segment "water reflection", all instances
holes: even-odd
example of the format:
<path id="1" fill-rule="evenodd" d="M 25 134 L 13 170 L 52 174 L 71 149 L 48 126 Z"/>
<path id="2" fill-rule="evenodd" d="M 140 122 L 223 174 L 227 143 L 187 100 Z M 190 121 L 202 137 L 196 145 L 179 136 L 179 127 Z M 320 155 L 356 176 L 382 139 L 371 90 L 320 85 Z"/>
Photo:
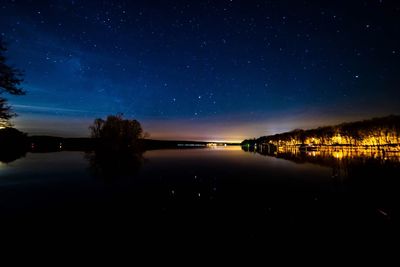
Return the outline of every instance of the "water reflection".
<path id="1" fill-rule="evenodd" d="M 109 151 L 94 151 L 85 153 L 85 157 L 89 163 L 89 168 L 91 172 L 94 176 L 109 180 L 111 179 L 128 178 L 134 176 L 143 164 L 144 160 L 142 152 L 123 152 L 113 153 Z"/>
<path id="2" fill-rule="evenodd" d="M 294 147 L 285 148 L 281 147 L 275 151 L 268 151 L 257 148 L 253 149 L 243 148 L 246 152 L 251 152 L 271 158 L 282 159 L 294 162 L 300 165 L 311 164 L 327 167 L 331 169 L 332 189 L 349 198 L 348 203 L 361 203 L 361 206 L 367 206 L 371 207 L 371 214 L 373 214 L 384 217 L 389 220 L 394 220 L 398 213 L 398 206 L 394 203 L 399 203 L 398 190 L 400 186 L 398 176 L 400 169 L 400 152 L 386 151 L 376 148 L 333 147 L 323 147 L 316 151 L 303 152 Z"/>
<path id="3" fill-rule="evenodd" d="M 244 151 L 257 153 L 262 155 L 285 159 L 298 163 L 305 163 L 307 162 L 324 166 L 342 169 L 346 169 L 351 165 L 358 164 L 380 166 L 382 167 L 400 165 L 400 152 L 386 151 L 376 148 L 365 148 L 343 147 L 322 147 L 315 151 L 302 151 L 295 147 L 280 147 L 276 150 L 271 151 L 260 148 L 254 148 L 242 147 Z"/>
<path id="4" fill-rule="evenodd" d="M 149 150 L 142 154 L 121 154 L 72 152 L 42 153 L 28 153 L 24 159 L 1 167 L 0 178 L 0 218 L 12 225 L 19 222 L 29 226 L 36 222 L 47 227 L 54 225 L 59 229 L 73 229 L 77 234 L 92 230 L 95 234 L 120 230 L 123 237 L 132 232 L 133 240 L 142 234 L 146 240 L 151 234 L 156 240 L 161 236 L 171 240 L 180 238 L 216 240 L 214 239 L 268 240 L 273 233 L 301 232 L 314 231 L 319 228 L 325 233 L 335 230 L 358 229 L 361 224 L 379 232 L 396 224 L 399 212 L 399 187 L 398 174 L 400 169 L 395 157 L 381 154 L 359 153 L 348 151 L 314 151 L 306 153 L 279 150 L 271 156 L 267 153 L 246 153 L 239 147 Z"/>

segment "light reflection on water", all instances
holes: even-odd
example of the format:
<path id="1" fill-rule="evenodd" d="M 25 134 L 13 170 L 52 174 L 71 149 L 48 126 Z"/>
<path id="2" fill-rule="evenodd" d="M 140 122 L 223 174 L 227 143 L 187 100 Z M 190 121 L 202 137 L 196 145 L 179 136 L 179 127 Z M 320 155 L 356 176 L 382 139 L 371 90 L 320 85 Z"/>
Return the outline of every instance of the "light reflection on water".
<path id="1" fill-rule="evenodd" d="M 358 147 L 360 148 L 352 147 L 321 147 L 316 151 L 312 151 L 304 152 L 307 156 L 328 158 L 333 157 L 337 159 L 342 159 L 346 158 L 349 159 L 366 158 L 364 159 L 371 158 L 386 160 L 389 160 L 395 162 L 400 162 L 400 152 L 394 151 L 386 151 L 382 149 L 374 148 L 368 148 Z M 295 148 L 283 148 L 279 148 L 279 153 L 286 153 L 299 154 L 303 153 L 299 149 Z"/>
<path id="2" fill-rule="evenodd" d="M 243 150 L 269 156 L 291 160 L 297 162 L 301 161 L 331 166 L 340 161 L 364 161 L 362 162 L 373 160 L 380 163 L 385 164 L 385 162 L 389 162 L 392 164 L 396 164 L 400 163 L 400 152 L 396 151 L 388 151 L 383 149 L 358 147 L 320 147 L 315 151 L 302 151 L 297 147 L 279 147 L 278 150 L 270 153 L 261 149 L 253 150 L 249 150 L 243 147 Z"/>
<path id="3" fill-rule="evenodd" d="M 81 152 L 29 153 L 24 157 L 0 166 L 0 219 L 6 220 L 15 216 L 23 217 L 23 222 L 31 221 L 54 222 L 54 217 L 59 218 L 58 223 L 90 221 L 90 225 L 105 225 L 105 229 L 114 223 L 118 229 L 138 229 L 139 234 L 151 223 L 169 224 L 178 233 L 187 226 L 191 234 L 199 232 L 199 237 L 214 237 L 226 232 L 226 237 L 235 236 L 268 237 L 279 229 L 298 229 L 324 227 L 346 229 L 367 223 L 371 228 L 377 225 L 388 227 L 398 214 L 399 184 L 397 177 L 399 172 L 398 155 L 382 154 L 378 151 L 328 150 L 303 153 L 295 150 L 284 150 L 272 155 L 244 151 L 240 146 L 207 148 L 151 150 L 132 157 L 101 155 Z M 139 222 L 144 222 L 137 228 L 131 227 Z M 120 222 L 126 223 L 127 228 L 121 227 Z M 158 225 L 150 229 L 164 229 Z M 169 230 L 160 234 L 171 234 Z M 186 236 L 187 232 L 182 231 L 182 236 Z"/>
<path id="4" fill-rule="evenodd" d="M 146 176 L 149 172 L 153 175 L 160 173 L 167 175 L 180 177 L 190 173 L 199 172 L 207 176 L 233 177 L 246 177 L 247 179 L 265 177 L 285 176 L 300 179 L 307 177 L 318 177 L 323 180 L 335 176 L 347 176 L 347 168 L 352 168 L 353 165 L 368 165 L 378 169 L 379 166 L 400 165 L 400 152 L 386 152 L 376 149 L 372 149 L 337 147 L 330 147 L 322 148 L 317 151 L 302 152 L 297 148 L 281 148 L 276 152 L 269 154 L 264 151 L 247 151 L 239 146 L 231 146 L 223 147 L 216 146 L 207 148 L 183 149 L 167 149 L 146 151 L 143 155 L 129 159 L 125 157 L 94 157 L 94 153 L 74 152 L 67 151 L 48 153 L 29 153 L 24 157 L 9 163 L 0 162 L 0 178 L 7 179 L 14 175 L 24 177 L 24 180 L 33 180 L 45 177 L 52 173 L 63 174 L 58 176 L 67 177 L 70 172 L 79 173 L 73 177 L 87 177 L 103 175 L 106 169 L 107 175 L 113 178 L 122 175 L 121 171 L 135 168 L 135 176 Z"/>

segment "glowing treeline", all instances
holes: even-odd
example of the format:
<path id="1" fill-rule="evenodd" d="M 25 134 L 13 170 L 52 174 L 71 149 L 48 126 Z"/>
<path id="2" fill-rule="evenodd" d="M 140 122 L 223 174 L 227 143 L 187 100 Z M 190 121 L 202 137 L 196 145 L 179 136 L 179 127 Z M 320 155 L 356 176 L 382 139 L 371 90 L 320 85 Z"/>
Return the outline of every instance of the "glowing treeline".
<path id="1" fill-rule="evenodd" d="M 355 122 L 345 123 L 339 125 L 333 126 L 320 127 L 315 129 L 305 130 L 301 130 L 297 129 L 292 131 L 274 135 L 261 137 L 256 140 L 257 144 L 268 143 L 272 143 L 278 146 L 307 144 L 322 145 L 339 145 L 362 146 L 400 145 L 400 116 L 395 116 L 390 116 Z"/>

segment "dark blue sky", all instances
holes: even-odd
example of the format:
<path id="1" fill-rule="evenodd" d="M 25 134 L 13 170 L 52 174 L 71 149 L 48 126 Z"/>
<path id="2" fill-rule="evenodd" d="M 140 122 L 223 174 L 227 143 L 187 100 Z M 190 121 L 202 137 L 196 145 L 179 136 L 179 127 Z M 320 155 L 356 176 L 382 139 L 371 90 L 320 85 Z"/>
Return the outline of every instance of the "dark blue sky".
<path id="1" fill-rule="evenodd" d="M 9 44 L 8 61 L 26 72 L 24 87 L 29 93 L 25 96 L 8 98 L 20 116 L 14 120 L 16 128 L 32 133 L 83 136 L 88 135 L 88 126 L 94 118 L 122 112 L 126 117 L 139 119 L 152 138 L 214 140 L 236 140 L 300 128 L 306 128 L 338 122 L 400 113 L 400 2 L 380 0 L 362 1 L 180 1 L 2 1 L 0 5 L 0 35 Z"/>

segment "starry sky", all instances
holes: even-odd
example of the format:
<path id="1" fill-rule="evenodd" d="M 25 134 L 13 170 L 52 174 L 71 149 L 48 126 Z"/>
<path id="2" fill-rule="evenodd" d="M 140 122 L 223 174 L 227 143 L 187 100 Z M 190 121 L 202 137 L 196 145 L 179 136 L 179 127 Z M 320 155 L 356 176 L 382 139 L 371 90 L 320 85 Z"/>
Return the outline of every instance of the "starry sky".
<path id="1" fill-rule="evenodd" d="M 81 0 L 59 1 L 21 1 L 1 0 L 0 5 L 0 35 L 8 44 L 8 62 L 24 71 L 27 96 L 7 97 L 19 116 L 14 121 L 15 127 L 31 134 L 48 134 L 66 136 L 89 136 L 88 126 L 94 118 L 122 112 L 126 118 L 137 118 L 153 139 L 170 139 L 234 141 L 301 128 L 308 128 L 341 122 L 400 113 L 400 2 L 383 0 L 359 1 L 258 1 L 246 0 L 166 1 L 85 1 Z"/>

